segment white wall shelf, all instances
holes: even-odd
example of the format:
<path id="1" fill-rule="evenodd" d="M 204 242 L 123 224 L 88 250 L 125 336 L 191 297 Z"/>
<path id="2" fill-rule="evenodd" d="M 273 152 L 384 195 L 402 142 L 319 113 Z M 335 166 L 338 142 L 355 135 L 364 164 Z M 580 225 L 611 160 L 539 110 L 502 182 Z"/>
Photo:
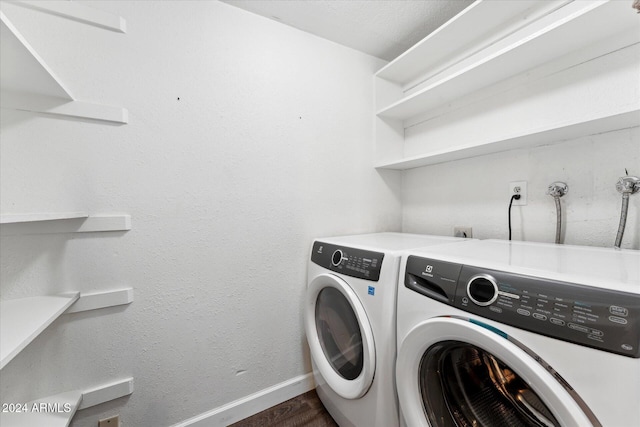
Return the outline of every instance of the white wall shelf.
<path id="1" fill-rule="evenodd" d="M 83 212 L 63 212 L 61 213 L 38 213 L 16 214 L 2 214 L 0 217 L 0 224 L 9 224 L 20 223 L 63 220 L 70 219 L 87 218 L 89 213 Z"/>
<path id="2" fill-rule="evenodd" d="M 91 293 L 82 293 L 76 292 L 54 296 L 40 296 L 0 301 L 0 370 L 6 365 L 43 331 L 61 315 L 122 305 L 130 304 L 133 300 L 133 288 L 123 288 L 114 290 Z"/>
<path id="3" fill-rule="evenodd" d="M 127 231 L 132 229 L 130 215 L 115 214 L 111 215 L 89 215 L 84 212 L 70 212 L 68 213 L 50 213 L 4 214 L 0 216 L 0 235 L 5 236 L 11 235 L 32 234 L 73 233 L 98 232 L 108 232 Z"/>
<path id="4" fill-rule="evenodd" d="M 9 362 L 79 298 L 79 292 L 67 295 L 53 296 L 41 296 L 1 301 L 0 306 L 0 370 Z"/>
<path id="5" fill-rule="evenodd" d="M 455 52 L 474 45 L 485 34 L 490 34 L 494 32 L 506 22 L 512 21 L 516 16 L 524 16 L 520 21 L 524 21 L 524 17 L 538 6 L 539 2 L 535 0 L 520 0 L 522 1 L 494 3 L 476 1 L 460 13 L 377 72 L 375 76 L 403 85 L 420 77 L 431 70 L 437 70 L 442 68 L 442 64 L 450 62 Z M 489 44 L 490 40 L 485 44 Z"/>
<path id="6" fill-rule="evenodd" d="M 501 86 L 502 93 L 519 84 L 554 74 L 609 53 L 640 43 L 638 16 L 626 3 L 617 1 L 592 1 L 568 2 L 564 0 L 504 2 L 487 0 L 478 0 L 447 23 L 376 73 L 376 168 L 405 169 L 522 147 L 529 147 L 542 144 L 540 138 L 570 138 L 640 125 L 638 108 L 622 108 L 600 111 L 585 118 L 583 124 L 568 116 L 564 124 L 550 123 L 531 133 L 498 137 L 494 140 L 478 140 L 476 144 L 451 144 L 452 149 L 432 148 L 424 141 L 422 154 L 406 156 L 404 146 L 406 129 L 463 107 L 465 102 L 478 102 L 480 95 L 491 99 L 493 88 Z M 567 58 L 575 59 L 574 63 L 567 63 Z M 511 87 L 506 87 L 504 82 L 510 82 Z"/>
<path id="7" fill-rule="evenodd" d="M 594 135 L 606 132 L 612 129 L 623 129 L 637 126 L 640 119 L 640 110 L 629 111 L 631 112 L 601 118 L 596 120 L 542 130 L 535 133 L 524 134 L 498 140 L 486 141 L 479 141 L 465 146 L 442 150 L 435 150 L 418 156 L 408 157 L 398 161 L 375 165 L 378 169 L 404 170 L 494 153 L 514 149 L 547 145 L 552 141 L 558 143 L 587 135 Z"/>
<path id="8" fill-rule="evenodd" d="M 65 0 L 51 0 L 45 1 L 22 0 L 10 2 L 16 5 L 37 10 L 64 18 L 116 32 L 122 33 L 126 33 L 126 20 L 122 17 L 85 6 L 81 3 Z"/>
<path id="9" fill-rule="evenodd" d="M 130 304 L 133 300 L 133 288 L 124 288 L 122 289 L 91 293 L 81 293 L 79 299 L 66 310 L 65 314 L 69 314 L 110 307 Z"/>
<path id="10" fill-rule="evenodd" d="M 61 1 L 27 1 L 2 2 L 0 13 L 0 48 L 2 52 L 0 87 L 0 108 L 28 112 L 71 120 L 112 124 L 124 124 L 128 122 L 128 112 L 124 108 L 78 100 L 7 16 L 15 5 L 37 11 L 28 13 L 45 13 L 114 32 L 125 33 L 126 21 L 118 16 L 87 7 L 79 2 Z M 82 294 L 78 292 L 55 296 L 40 296 L 0 301 L 0 370 L 4 367 L 61 315 L 129 304 L 133 301 L 133 288 L 113 290 Z M 125 378 L 84 391 L 78 390 L 28 402 L 26 413 L 0 413 L 0 425 L 17 427 L 28 426 L 46 426 L 57 427 L 68 426 L 77 411 L 128 395 L 133 392 L 133 378 Z M 121 214 L 91 215 L 87 212 L 43 212 L 45 213 L 0 214 L 0 235 L 129 231 L 131 227 L 131 216 Z M 39 403 L 45 405 L 45 411 L 37 411 Z"/>
<path id="11" fill-rule="evenodd" d="M 2 91 L 0 107 L 11 109 L 84 120 L 124 124 L 128 122 L 128 111 L 120 107 L 96 104 L 76 100 L 72 94 L 6 16 L 4 12 L 0 11 L 1 43 L 0 48 L 2 52 L 0 87 Z"/>
<path id="12" fill-rule="evenodd" d="M 0 413 L 0 425 L 10 427 L 32 427 L 36 426 L 57 427 L 68 427 L 77 410 L 81 410 L 132 394 L 134 390 L 134 379 L 130 377 L 86 390 L 77 390 L 39 399 L 26 403 L 27 412 L 6 412 Z M 41 404 L 58 409 L 57 411 L 37 411 Z"/>
<path id="13" fill-rule="evenodd" d="M 31 427 L 36 426 L 59 427 L 66 427 L 70 425 L 71 420 L 78 409 L 83 397 L 82 391 L 78 390 L 63 393 L 53 396 L 36 400 L 25 404 L 27 412 L 4 412 L 0 414 L 0 425 L 14 427 Z M 46 411 L 38 412 L 39 404 L 52 405 L 59 411 Z"/>

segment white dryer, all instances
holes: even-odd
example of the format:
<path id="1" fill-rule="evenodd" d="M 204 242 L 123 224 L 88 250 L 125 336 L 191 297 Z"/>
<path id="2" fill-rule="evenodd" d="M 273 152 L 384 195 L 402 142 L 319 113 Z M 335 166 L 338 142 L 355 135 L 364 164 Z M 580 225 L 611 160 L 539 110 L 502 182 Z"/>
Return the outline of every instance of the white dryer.
<path id="1" fill-rule="evenodd" d="M 575 426 L 640 427 L 640 255 L 638 251 L 492 240 L 471 242 L 415 251 L 402 257 L 398 294 L 398 352 L 396 374 L 402 424 L 414 427 L 485 426 Z"/>
<path id="2" fill-rule="evenodd" d="M 394 378 L 396 347 L 396 328 L 395 317 L 397 285 L 401 251 L 413 248 L 459 242 L 460 238 L 391 233 L 372 234 L 318 239 L 313 242 L 308 270 L 308 284 L 305 311 L 305 326 L 318 394 L 327 410 L 340 426 L 376 427 L 392 427 L 400 425 Z"/>

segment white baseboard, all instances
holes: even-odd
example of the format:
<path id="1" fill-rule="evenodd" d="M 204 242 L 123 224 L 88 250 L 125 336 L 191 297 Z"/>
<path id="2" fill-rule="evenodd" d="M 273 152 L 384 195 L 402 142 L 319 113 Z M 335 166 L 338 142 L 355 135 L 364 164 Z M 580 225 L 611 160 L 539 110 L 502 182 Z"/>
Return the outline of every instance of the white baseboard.
<path id="1" fill-rule="evenodd" d="M 214 409 L 201 414 L 174 425 L 173 427 L 224 427 L 256 414 L 262 411 L 299 395 L 307 392 L 315 388 L 315 384 L 312 373 L 308 373 L 291 379 Z"/>

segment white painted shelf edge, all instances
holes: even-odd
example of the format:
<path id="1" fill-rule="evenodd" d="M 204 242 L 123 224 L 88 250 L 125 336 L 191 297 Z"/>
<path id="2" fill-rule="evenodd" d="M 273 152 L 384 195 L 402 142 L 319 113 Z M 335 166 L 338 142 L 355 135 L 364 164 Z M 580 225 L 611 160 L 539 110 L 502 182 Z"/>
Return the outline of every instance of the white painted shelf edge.
<path id="1" fill-rule="evenodd" d="M 124 124 L 128 123 L 128 111 L 124 108 L 87 102 L 76 100 L 62 83 L 1 10 L 0 12 L 2 37 L 0 48 L 3 54 L 1 87 L 2 89 L 1 106 L 3 108 L 85 120 Z"/>
<path id="2" fill-rule="evenodd" d="M 36 400 L 25 404 L 26 406 L 26 412 L 4 412 L 0 414 L 0 425 L 10 427 L 31 427 L 36 426 L 59 427 L 68 427 L 80 405 L 83 397 L 82 391 L 76 390 Z M 45 405 L 41 410 L 39 405 Z"/>
<path id="3" fill-rule="evenodd" d="M 124 124 L 128 123 L 128 110 L 121 107 L 107 105 L 97 104 L 75 100 L 70 100 L 26 93 L 13 92 L 9 90 L 4 90 L 0 102 L 0 108 L 9 109 L 47 115 L 60 116 L 70 119 L 75 119 L 85 121 L 94 121 L 118 124 Z"/>
<path id="4" fill-rule="evenodd" d="M 477 0 L 440 27 L 378 71 L 375 76 L 400 84 L 404 84 L 410 81 L 422 72 L 434 67 L 448 55 L 452 52 L 470 45 L 475 42 L 486 33 L 499 26 L 506 20 L 526 11 L 536 3 L 529 1 L 500 2 L 481 0 Z"/>
<path id="5" fill-rule="evenodd" d="M 78 409 L 81 410 L 109 401 L 132 394 L 134 390 L 134 381 L 133 377 L 118 380 L 90 389 L 84 391 L 82 401 Z"/>
<path id="6" fill-rule="evenodd" d="M 52 296 L 42 296 L 0 301 L 0 370 L 62 314 L 79 298 L 79 291 L 68 295 Z"/>
<path id="7" fill-rule="evenodd" d="M 18 1 L 11 1 L 11 3 L 27 8 L 29 8 L 79 22 L 108 30 L 122 33 L 126 33 L 126 20 L 120 16 L 88 7 L 76 2 L 65 0 L 53 0 L 43 1 L 22 0 Z"/>
<path id="8" fill-rule="evenodd" d="M 618 2 L 585 2 L 584 6 L 579 2 L 567 7 L 570 14 L 556 21 L 550 16 L 536 24 L 539 28 L 532 34 L 520 39 L 516 39 L 510 44 L 496 51 L 491 50 L 488 55 L 480 55 L 471 63 L 452 74 L 446 74 L 441 78 L 421 90 L 379 110 L 376 114 L 380 117 L 404 120 L 448 102 L 461 96 L 503 80 L 573 51 L 637 25 L 637 17 L 623 14 L 626 9 Z M 581 34 L 585 28 L 589 28 L 589 33 L 579 37 L 574 35 Z M 612 25 L 602 24 L 603 18 Z"/>
<path id="9" fill-rule="evenodd" d="M 65 314 L 75 313 L 92 310 L 122 305 L 130 304 L 133 300 L 133 288 L 122 288 L 124 289 L 113 290 L 91 293 L 81 293 L 79 299 L 66 310 Z"/>
<path id="10" fill-rule="evenodd" d="M 640 110 L 636 109 L 625 113 L 608 116 L 586 122 L 576 123 L 549 129 L 542 129 L 538 132 L 533 132 L 529 134 L 506 137 L 496 141 L 488 141 L 469 144 L 448 150 L 441 150 L 429 152 L 418 156 L 408 157 L 399 160 L 379 163 L 375 167 L 379 169 L 406 170 L 419 167 L 477 156 L 526 147 L 532 147 L 551 144 L 575 138 L 628 128 L 640 126 Z"/>
<path id="11" fill-rule="evenodd" d="M 62 212 L 60 213 L 37 213 L 15 214 L 2 214 L 0 217 L 0 224 L 26 223 L 29 222 L 52 221 L 71 219 L 86 218 L 89 216 L 87 212 Z"/>
<path id="12" fill-rule="evenodd" d="M 114 214 L 90 215 L 80 212 L 73 213 L 52 213 L 30 214 L 4 214 L 0 216 L 0 224 L 4 225 L 0 229 L 0 235 L 4 236 L 13 235 L 67 233 L 123 231 L 131 230 L 131 216 L 124 214 Z"/>
<path id="13" fill-rule="evenodd" d="M 10 427 L 32 427 L 36 426 L 57 427 L 68 427 L 76 411 L 84 409 L 132 394 L 134 390 L 134 379 L 131 377 L 101 385 L 84 391 L 78 390 L 67 392 L 52 396 L 35 400 L 26 404 L 29 412 L 14 413 L 6 412 L 0 413 L 0 425 Z M 41 404 L 45 404 L 49 408 L 53 407 L 58 411 L 37 412 Z"/>

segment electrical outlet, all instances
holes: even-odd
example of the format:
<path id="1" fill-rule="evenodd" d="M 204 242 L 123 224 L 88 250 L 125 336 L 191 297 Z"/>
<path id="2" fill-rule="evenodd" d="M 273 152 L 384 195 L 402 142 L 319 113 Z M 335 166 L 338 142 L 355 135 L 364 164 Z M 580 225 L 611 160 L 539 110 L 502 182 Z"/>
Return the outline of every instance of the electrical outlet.
<path id="1" fill-rule="evenodd" d="M 119 415 L 116 415 L 106 419 L 99 420 L 98 425 L 98 427 L 118 427 L 120 426 L 120 422 Z"/>
<path id="2" fill-rule="evenodd" d="M 472 238 L 472 227 L 467 227 L 458 226 L 454 227 L 454 237 Z"/>
<path id="3" fill-rule="evenodd" d="M 521 196 L 519 200 L 514 199 L 512 205 L 515 206 L 520 206 L 527 205 L 527 181 L 519 181 L 515 182 L 509 182 L 509 198 L 517 194 Z"/>

